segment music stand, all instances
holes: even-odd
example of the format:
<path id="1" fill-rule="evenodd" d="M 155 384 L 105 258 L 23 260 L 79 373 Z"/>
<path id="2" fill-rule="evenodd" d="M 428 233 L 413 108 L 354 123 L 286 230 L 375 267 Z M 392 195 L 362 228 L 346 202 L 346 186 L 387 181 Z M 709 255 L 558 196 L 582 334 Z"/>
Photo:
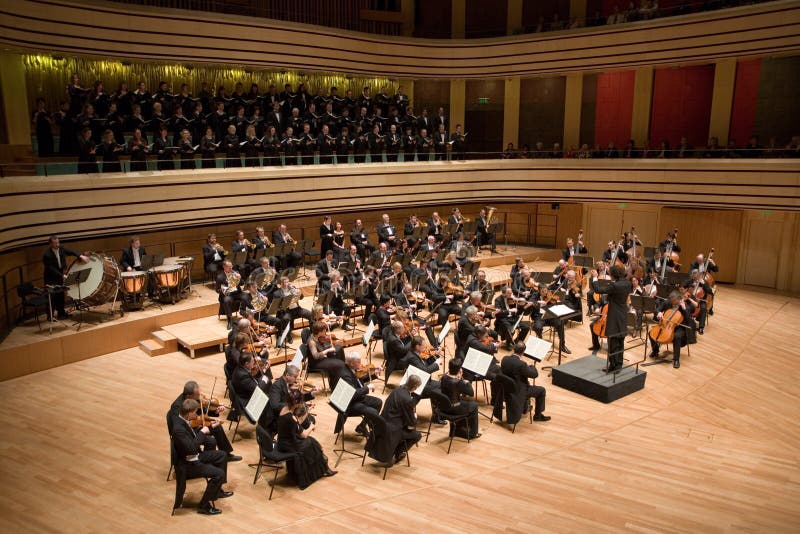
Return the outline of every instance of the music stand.
<path id="1" fill-rule="evenodd" d="M 415 261 L 428 260 L 432 257 L 432 251 L 430 250 L 424 250 L 420 249 L 417 253 L 414 259 Z"/>
<path id="2" fill-rule="evenodd" d="M 442 263 L 449 252 L 449 250 L 444 249 L 437 251 L 436 259 L 436 263 L 438 264 Z"/>
<path id="3" fill-rule="evenodd" d="M 61 321 L 55 318 L 53 312 L 52 295 L 60 292 L 62 293 L 67 291 L 67 286 L 63 285 L 45 285 L 45 289 L 48 295 L 49 317 L 50 318 L 49 325 L 49 334 L 47 335 L 52 335 L 52 325 L 55 321 L 61 323 Z"/>
<path id="4" fill-rule="evenodd" d="M 644 255 L 645 259 L 651 259 L 654 257 L 654 253 L 656 249 L 658 248 L 654 247 L 645 246 L 644 249 Z"/>
<path id="5" fill-rule="evenodd" d="M 420 226 L 414 228 L 410 236 L 411 237 L 418 240 L 421 238 L 421 235 L 423 228 L 420 224 Z"/>
<path id="6" fill-rule="evenodd" d="M 152 255 L 144 254 L 140 259 L 140 266 L 142 271 L 147 271 L 155 267 L 163 265 L 164 259 L 164 254 L 156 254 Z"/>
<path id="7" fill-rule="evenodd" d="M 586 255 L 574 255 L 573 258 L 573 268 L 578 267 L 586 270 L 586 272 L 594 268 L 594 257 Z"/>
<path id="8" fill-rule="evenodd" d="M 469 234 L 475 233 L 477 229 L 477 221 L 470 221 L 468 222 L 464 222 L 462 227 L 462 231 L 465 236 Z"/>
<path id="9" fill-rule="evenodd" d="M 316 304 L 322 307 L 325 313 L 329 313 L 327 310 L 332 300 L 333 296 L 333 292 L 329 290 L 328 292 L 322 293 L 317 297 Z"/>
<path id="10" fill-rule="evenodd" d="M 305 258 L 306 251 L 310 250 L 313 245 L 313 240 L 304 240 L 296 241 L 294 251 L 298 253 L 302 258 L 301 263 L 302 261 L 303 270 L 300 278 L 305 280 L 309 280 L 310 278 L 307 273 L 306 269 L 306 265 Z M 291 248 L 285 253 L 289 254 L 292 250 Z M 287 244 L 291 246 L 291 243 Z"/>
<path id="11" fill-rule="evenodd" d="M 533 277 L 536 282 L 548 286 L 554 282 L 553 275 L 547 272 L 538 272 L 534 273 Z"/>
<path id="12" fill-rule="evenodd" d="M 682 286 L 691 279 L 691 275 L 688 273 L 677 272 L 673 271 L 674 272 L 665 272 L 665 279 L 664 284 L 671 286 Z"/>
<path id="13" fill-rule="evenodd" d="M 508 245 L 508 237 L 505 231 L 505 223 L 494 223 L 487 228 L 487 235 L 495 234 L 495 244 L 497 239 L 497 234 L 503 233 L 504 237 L 504 245 L 507 249 Z M 496 251 L 495 252 L 491 252 L 491 254 L 501 254 Z"/>
<path id="14" fill-rule="evenodd" d="M 82 302 L 81 285 L 87 281 L 90 273 L 90 269 L 82 269 L 70 273 L 65 280 L 64 285 L 69 287 L 77 285 L 78 291 L 78 298 L 75 305 L 77 310 L 79 311 L 79 319 L 73 326 L 78 326 L 77 330 L 80 330 L 81 326 L 84 322 L 84 317 L 83 313 L 86 308 Z"/>
<path id="15" fill-rule="evenodd" d="M 580 317 L 581 313 L 582 312 L 569 309 L 569 311 L 563 310 L 557 305 L 549 308 L 545 308 L 545 313 L 543 317 L 544 320 L 553 319 L 559 323 L 560 330 L 563 332 L 563 327 L 565 322 L 576 317 Z M 561 349 L 564 344 L 564 340 L 560 338 L 558 348 L 558 366 L 561 366 L 562 355 L 562 351 Z M 544 369 L 552 369 L 553 365 L 541 368 Z M 565 305 L 560 305 L 564 308 L 569 308 Z"/>

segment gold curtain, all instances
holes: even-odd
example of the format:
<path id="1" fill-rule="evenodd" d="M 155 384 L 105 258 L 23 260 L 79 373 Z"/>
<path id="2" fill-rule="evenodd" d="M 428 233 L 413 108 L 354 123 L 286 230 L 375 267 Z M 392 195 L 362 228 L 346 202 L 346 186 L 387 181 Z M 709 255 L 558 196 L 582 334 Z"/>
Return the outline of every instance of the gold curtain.
<path id="1" fill-rule="evenodd" d="M 398 85 L 398 80 L 381 77 L 350 76 L 339 73 L 272 70 L 216 65 L 202 65 L 147 63 L 77 57 L 66 57 L 32 54 L 23 56 L 29 102 L 32 109 L 36 98 L 44 97 L 51 112 L 57 110 L 59 101 L 67 99 L 66 88 L 73 73 L 79 74 L 83 87 L 91 88 L 96 80 L 102 81 L 106 92 L 110 94 L 116 91 L 120 82 L 127 82 L 129 90 L 134 91 L 139 81 L 145 81 L 149 91 L 155 92 L 160 81 L 166 81 L 174 93 L 178 93 L 183 82 L 188 84 L 191 93 L 197 95 L 200 91 L 202 82 L 207 82 L 209 91 L 216 94 L 216 88 L 222 85 L 231 93 L 236 83 L 241 82 L 248 93 L 251 83 L 257 83 L 261 94 L 267 93 L 269 84 L 274 84 L 280 92 L 287 82 L 295 89 L 300 82 L 305 84 L 310 95 L 314 96 L 320 87 L 326 95 L 331 86 L 336 86 L 340 96 L 344 96 L 346 90 L 351 88 L 356 98 L 360 95 L 364 86 L 371 86 L 373 95 L 385 86 L 389 94 L 394 94 Z"/>

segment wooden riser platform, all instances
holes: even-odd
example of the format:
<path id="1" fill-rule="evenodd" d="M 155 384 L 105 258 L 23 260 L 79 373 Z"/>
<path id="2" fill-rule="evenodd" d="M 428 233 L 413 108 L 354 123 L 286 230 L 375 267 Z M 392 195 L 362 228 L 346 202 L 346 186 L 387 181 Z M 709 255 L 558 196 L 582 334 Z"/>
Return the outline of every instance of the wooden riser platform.
<path id="1" fill-rule="evenodd" d="M 218 300 L 211 284 L 194 284 L 195 294 L 174 304 L 148 305 L 144 310 L 127 312 L 124 317 L 100 323 L 96 320 L 110 307 L 106 305 L 97 308 L 97 312 L 86 313 L 87 321 L 78 332 L 70 320 L 56 325 L 50 335 L 45 322 L 40 332 L 34 321 L 16 327 L 0 346 L 0 357 L 5 363 L 0 370 L 0 380 L 5 380 L 120 350 L 135 347 L 144 340 L 149 340 L 143 350 L 149 354 L 160 353 L 164 350 L 152 334 L 168 326 L 206 318 L 221 330 L 225 330 L 226 322 L 217 320 Z M 498 245 L 499 254 L 490 255 L 487 251 L 481 251 L 477 258 L 495 287 L 507 282 L 510 267 L 515 257 L 520 256 L 530 263 L 538 259 L 535 267 L 539 269 L 551 269 L 561 253 L 557 250 L 522 246 L 506 246 Z M 316 283 L 313 266 L 309 265 L 307 271 L 310 280 L 297 281 L 296 285 L 302 289 L 306 298 L 301 304 L 309 309 L 312 303 L 313 289 Z M 207 340 L 208 346 L 214 346 L 221 336 L 217 334 L 213 341 Z M 296 321 L 295 329 L 301 328 L 300 321 Z"/>

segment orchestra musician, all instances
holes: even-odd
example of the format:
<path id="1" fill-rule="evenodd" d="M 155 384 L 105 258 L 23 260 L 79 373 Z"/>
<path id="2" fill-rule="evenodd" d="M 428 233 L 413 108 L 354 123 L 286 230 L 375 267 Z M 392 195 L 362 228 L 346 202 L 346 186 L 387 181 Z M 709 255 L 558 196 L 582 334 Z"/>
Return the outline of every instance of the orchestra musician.
<path id="1" fill-rule="evenodd" d="M 221 269 L 223 261 L 226 255 L 223 247 L 217 243 L 216 234 L 210 232 L 207 236 L 207 241 L 203 247 L 204 271 L 212 275 Z"/>
<path id="2" fill-rule="evenodd" d="M 369 414 L 373 416 L 378 416 L 384 402 L 378 397 L 369 394 L 375 391 L 375 385 L 371 383 L 365 383 L 357 377 L 356 373 L 361 366 L 361 355 L 357 352 L 351 351 L 346 355 L 345 360 L 346 365 L 342 370 L 339 378 L 352 387 L 355 391 L 345 412 L 349 416 L 365 416 Z M 366 420 L 365 418 L 355 429 L 356 433 L 364 436 L 368 435 Z M 337 425 L 345 423 L 342 421 L 337 420 Z M 332 384 L 332 389 L 335 389 L 336 384 Z M 334 428 L 334 432 L 338 432 L 338 428 Z M 368 376 L 365 380 L 369 380 Z"/>
<path id="3" fill-rule="evenodd" d="M 397 243 L 397 233 L 394 225 L 390 223 L 390 218 L 388 214 L 384 213 L 382 216 L 382 222 L 377 227 L 379 243 L 385 243 L 389 247 L 394 247 Z"/>
<path id="4" fill-rule="evenodd" d="M 256 247 L 245 237 L 243 230 L 236 230 L 235 237 L 231 244 L 231 248 L 230 252 L 234 254 L 244 252 L 244 263 L 238 264 L 236 265 L 236 269 L 241 272 L 243 276 L 247 276 L 249 270 L 258 265 L 256 261 L 249 257 L 249 250 Z"/>
<path id="5" fill-rule="evenodd" d="M 287 325 L 292 324 L 295 319 L 303 318 L 310 322 L 312 318 L 310 311 L 301 307 L 298 303 L 302 295 L 299 289 L 292 285 L 290 279 L 286 276 L 282 276 L 279 281 L 280 285 L 273 293 L 273 298 L 284 298 L 290 296 L 296 297 L 298 302 L 295 302 L 286 309 L 278 311 L 281 323 L 280 328 L 285 329 Z M 291 328 L 285 342 L 292 344 L 292 335 Z"/>
<path id="6" fill-rule="evenodd" d="M 581 240 L 578 240 L 576 244 L 572 237 L 568 237 L 566 240 L 566 247 L 562 251 L 562 258 L 566 263 L 570 257 L 574 257 L 576 255 L 588 254 L 588 249 L 586 248 Z"/>
<path id="7" fill-rule="evenodd" d="M 463 377 L 462 360 L 453 358 L 448 363 L 448 373 L 441 377 L 441 392 L 449 399 L 451 407 L 448 414 L 469 416 L 467 420 L 453 424 L 453 435 L 468 439 L 476 439 L 480 437 L 478 418 L 478 404 L 473 398 L 475 394 L 471 383 Z"/>
<path id="8" fill-rule="evenodd" d="M 227 480 L 227 453 L 220 450 L 201 450 L 205 441 L 205 436 L 211 432 L 207 426 L 201 426 L 198 432 L 191 427 L 192 421 L 197 418 L 199 403 L 193 399 L 185 399 L 181 406 L 178 419 L 172 425 L 171 434 L 176 454 L 176 461 L 184 463 L 187 477 L 192 478 L 198 478 L 202 477 L 207 479 L 207 485 L 198 505 L 198 513 L 209 515 L 216 515 L 222 513 L 214 504 L 214 500 L 232 496 L 233 492 L 224 490 L 222 486 Z"/>
<path id="9" fill-rule="evenodd" d="M 421 288 L 425 293 L 427 298 L 433 302 L 438 316 L 438 325 L 442 327 L 448 321 L 451 314 L 458 316 L 461 314 L 461 306 L 459 302 L 463 300 L 465 291 L 463 286 L 458 286 L 452 282 L 448 276 L 444 274 L 439 274 L 437 283 L 430 279 L 426 281 Z"/>
<path id="10" fill-rule="evenodd" d="M 512 281 L 519 275 L 522 269 L 526 268 L 526 265 L 522 257 L 516 257 L 515 260 L 514 265 L 511 267 L 509 276 Z"/>
<path id="11" fill-rule="evenodd" d="M 421 433 L 416 430 L 416 423 L 415 402 L 411 394 L 420 386 L 421 380 L 417 375 L 410 375 L 404 385 L 394 389 L 385 402 L 380 417 L 386 422 L 387 432 L 381 436 L 376 436 L 375 443 L 368 443 L 370 457 L 385 463 L 397 463 L 406 457 L 406 451 L 421 439 Z"/>
<path id="12" fill-rule="evenodd" d="M 607 247 L 602 256 L 602 261 L 606 263 L 609 267 L 618 260 L 624 264 L 627 264 L 628 260 L 628 254 L 623 249 L 621 244 L 618 244 L 613 241 L 609 241 Z"/>
<path id="13" fill-rule="evenodd" d="M 319 229 L 320 239 L 320 248 L 322 257 L 324 257 L 328 250 L 333 251 L 333 229 L 332 220 L 329 215 L 325 215 Z"/>
<path id="14" fill-rule="evenodd" d="M 48 239 L 48 248 L 44 253 L 42 258 L 44 282 L 46 286 L 63 286 L 66 279 L 69 266 L 68 267 L 66 257 L 76 257 L 80 263 L 86 263 L 90 260 L 86 255 L 80 254 L 69 249 L 64 248 L 60 246 L 60 238 L 56 235 L 51 235 Z M 58 318 L 63 319 L 69 316 L 65 310 L 65 292 L 58 290 L 51 292 L 52 306 L 57 313 Z M 50 313 L 50 309 L 48 307 L 48 320 L 52 320 Z"/>
<path id="15" fill-rule="evenodd" d="M 171 405 L 169 411 L 171 418 L 170 428 L 176 424 L 180 415 L 181 406 L 185 400 L 190 399 L 196 400 L 199 406 L 195 413 L 200 416 L 206 415 L 215 419 L 221 416 L 225 410 L 225 406 L 221 405 L 212 409 L 209 403 L 210 399 L 201 400 L 200 387 L 196 381 L 186 381 L 182 392 Z M 228 462 L 241 461 L 243 457 L 233 454 L 233 448 L 220 422 L 216 420 L 210 426 L 210 433 L 197 437 L 202 439 L 202 445 L 204 450 L 212 451 L 218 449 L 226 453 Z"/>
<path id="16" fill-rule="evenodd" d="M 519 306 L 517 298 L 513 295 L 513 290 L 511 286 L 504 286 L 501 290 L 499 295 L 495 300 L 494 305 L 495 311 L 495 328 L 498 334 L 505 342 L 505 349 L 511 349 L 514 344 L 524 340 L 530 331 L 530 326 L 524 322 L 520 322 L 519 327 L 519 332 L 515 338 L 513 328 L 522 314 L 522 310 Z"/>
<path id="17" fill-rule="evenodd" d="M 534 413 L 533 420 L 544 422 L 551 420 L 550 416 L 544 415 L 546 400 L 546 390 L 543 386 L 530 385 L 529 379 L 537 379 L 539 370 L 533 365 L 528 365 L 522 360 L 525 350 L 525 343 L 518 342 L 514 345 L 513 353 L 504 357 L 500 365 L 502 373 L 517 383 L 517 395 L 511 399 L 510 405 L 507 404 L 507 422 L 512 423 L 518 421 L 522 414 L 526 413 L 529 408 L 528 399 L 535 399 Z M 493 393 L 495 416 L 502 420 L 502 397 Z M 513 406 L 513 410 L 508 409 Z"/>
<path id="18" fill-rule="evenodd" d="M 253 394 L 256 388 L 260 389 L 267 394 L 271 386 L 272 375 L 271 370 L 268 366 L 262 367 L 255 356 L 248 352 L 242 352 L 239 358 L 239 364 L 236 368 L 231 376 L 231 382 L 235 392 L 241 401 L 242 405 L 246 406 Z"/>
<path id="19" fill-rule="evenodd" d="M 413 336 L 410 343 L 409 349 L 405 356 L 404 362 L 407 366 L 411 366 L 433 375 L 443 364 L 443 358 L 436 352 L 428 356 L 423 358 L 422 354 L 423 350 L 423 341 L 421 337 L 417 336 Z M 413 394 L 412 395 L 416 400 L 430 398 L 431 391 L 441 391 L 441 386 L 440 382 L 435 380 L 431 377 L 427 382 L 420 396 Z M 442 424 L 441 420 L 433 421 L 438 424 Z"/>
<path id="20" fill-rule="evenodd" d="M 491 337 L 489 329 L 484 324 L 478 324 L 467 338 L 464 352 L 465 356 L 469 349 L 472 348 L 481 352 L 492 355 L 493 359 L 486 373 L 485 378 L 492 380 L 500 371 L 499 363 L 495 356 L 498 352 L 499 342 Z M 481 377 L 468 370 L 465 374 L 468 380 L 472 380 L 481 379 Z"/>
<path id="21" fill-rule="evenodd" d="M 594 282 L 597 280 L 608 280 L 611 278 L 609 272 L 608 265 L 604 262 L 600 261 L 595 263 L 595 269 L 590 272 L 590 281 L 587 293 L 587 316 L 591 316 L 599 312 L 599 311 L 606 302 L 606 296 L 597 294 L 599 295 L 595 299 Z"/>
<path id="22" fill-rule="evenodd" d="M 278 260 L 282 267 L 287 268 L 296 268 L 301 264 L 303 257 L 296 251 L 292 250 L 286 254 L 279 257 Z M 296 243 L 296 242 L 288 232 L 285 224 L 281 224 L 273 233 L 272 240 L 275 245 L 281 244 Z"/>
<path id="23" fill-rule="evenodd" d="M 697 303 L 696 306 L 699 307 L 699 313 L 697 316 L 698 327 L 697 331 L 701 336 L 704 332 L 704 328 L 706 323 L 708 311 L 708 296 L 713 294 L 713 288 L 703 279 L 701 271 L 695 268 L 690 271 L 691 275 L 691 279 L 685 282 L 684 287 L 687 290 L 689 297 Z"/>
<path id="24" fill-rule="evenodd" d="M 375 268 L 371 266 L 367 266 L 359 275 L 354 275 L 356 281 L 354 285 L 355 302 L 365 307 L 363 320 L 365 324 L 368 324 L 370 316 L 374 314 L 380 305 L 379 300 L 375 291 L 378 281 L 377 273 Z"/>
<path id="25" fill-rule="evenodd" d="M 334 344 L 333 339 L 327 326 L 323 321 L 315 321 L 311 327 L 311 335 L 308 340 L 307 344 L 309 355 L 308 365 L 310 370 L 321 370 L 326 372 L 329 378 L 329 384 L 335 384 L 341 374 L 344 365 L 344 352 L 341 345 Z"/>
<path id="26" fill-rule="evenodd" d="M 646 267 L 646 272 L 648 273 L 653 272 L 660 276 L 663 266 L 662 262 L 666 260 L 666 265 L 665 272 L 673 272 L 675 264 L 671 258 L 664 259 L 665 250 L 662 250 L 660 247 L 655 249 L 653 258 L 647 260 Z"/>
<path id="27" fill-rule="evenodd" d="M 686 345 L 688 336 L 687 332 L 694 326 L 694 322 L 691 316 L 691 312 L 677 290 L 673 290 L 670 294 L 668 300 L 660 301 L 656 309 L 656 313 L 655 320 L 660 321 L 666 317 L 668 321 L 674 313 L 680 314 L 681 318 L 679 324 L 675 326 L 673 334 L 672 344 L 673 358 L 673 368 L 680 368 L 680 353 L 681 347 Z M 659 350 L 660 346 L 649 332 L 648 335 L 652 350 L 650 357 L 654 359 L 659 358 Z"/>
<path id="28" fill-rule="evenodd" d="M 322 259 L 318 261 L 315 272 L 318 282 L 329 279 L 329 274 L 336 269 L 333 258 L 334 257 L 334 253 L 332 249 L 328 249 L 323 255 Z"/>
<path id="29" fill-rule="evenodd" d="M 129 246 L 122 251 L 122 256 L 120 262 L 120 268 L 125 271 L 142 270 L 141 261 L 142 256 L 146 255 L 145 248 L 141 244 L 139 236 L 132 236 L 129 241 Z"/>
<path id="30" fill-rule="evenodd" d="M 348 250 L 345 246 L 345 235 L 341 221 L 336 221 L 334 225 L 332 243 L 335 257 L 341 262 L 343 257 L 346 255 Z"/>
<path id="31" fill-rule="evenodd" d="M 436 242 L 440 242 L 444 239 L 443 230 L 444 222 L 439 215 L 438 212 L 433 212 L 428 220 L 428 235 L 433 236 Z"/>
<path id="32" fill-rule="evenodd" d="M 367 233 L 362 224 L 361 219 L 356 219 L 353 227 L 350 233 L 350 240 L 353 245 L 355 245 L 361 257 L 365 259 L 375 251 L 375 247 L 369 241 Z"/>
<path id="33" fill-rule="evenodd" d="M 349 319 L 352 312 L 351 307 L 346 304 L 344 300 L 346 281 L 338 270 L 332 270 L 328 279 L 321 282 L 321 294 L 325 294 L 329 292 L 333 293 L 329 306 L 330 310 L 338 317 L 343 317 L 342 328 L 346 331 L 350 330 Z"/>
<path id="34" fill-rule="evenodd" d="M 488 280 L 486 271 L 482 269 L 477 272 L 477 274 L 468 285 L 466 289 L 470 292 L 480 292 L 482 296 L 482 300 L 485 302 L 491 302 L 491 298 L 494 294 L 494 289 L 492 285 Z"/>
<path id="35" fill-rule="evenodd" d="M 622 368 L 624 357 L 624 337 L 627 332 L 627 319 L 628 307 L 627 303 L 632 287 L 630 281 L 625 278 L 625 269 L 617 265 L 612 265 L 609 271 L 612 281 L 610 285 L 604 288 L 599 287 L 596 280 L 596 272 L 592 271 L 592 288 L 595 293 L 607 295 L 608 309 L 606 319 L 606 333 L 608 340 L 608 373 Z M 595 353 L 599 347 L 599 342 L 593 333 L 593 344 L 591 348 Z"/>
<path id="36" fill-rule="evenodd" d="M 385 343 L 384 373 L 387 378 L 396 370 L 405 370 L 407 366 L 406 355 L 410 349 L 411 339 L 406 342 L 402 339 L 405 332 L 405 326 L 400 320 L 391 321 L 387 328 L 381 331 Z"/>
<path id="37" fill-rule="evenodd" d="M 496 246 L 496 234 L 493 229 L 490 231 L 487 219 L 487 212 L 485 208 L 481 209 L 477 218 L 477 234 L 476 232 L 477 244 L 479 247 L 488 243 L 491 247 L 491 253 L 497 253 Z"/>
<path id="38" fill-rule="evenodd" d="M 241 280 L 241 276 L 238 272 L 234 271 L 232 263 L 228 260 L 224 260 L 222 265 L 224 270 L 216 277 L 216 289 L 221 307 L 227 318 L 227 329 L 232 328 L 232 314 L 234 309 L 238 309 L 238 306 L 241 299 L 241 292 L 240 288 Z"/>
<path id="39" fill-rule="evenodd" d="M 409 219 L 404 225 L 404 237 L 408 244 L 409 248 L 413 249 L 418 242 L 420 238 L 412 236 L 416 230 L 416 229 L 421 227 L 421 224 L 418 219 L 417 215 L 413 214 L 409 217 Z"/>

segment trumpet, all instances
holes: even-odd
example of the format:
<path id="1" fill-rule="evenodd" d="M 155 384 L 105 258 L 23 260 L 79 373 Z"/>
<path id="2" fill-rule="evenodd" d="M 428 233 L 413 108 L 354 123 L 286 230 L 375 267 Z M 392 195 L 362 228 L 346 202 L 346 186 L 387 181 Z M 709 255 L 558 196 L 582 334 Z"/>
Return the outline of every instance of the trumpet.
<path id="1" fill-rule="evenodd" d="M 227 255 L 228 253 L 224 248 L 223 246 L 217 243 L 213 243 L 213 248 L 223 255 Z"/>

